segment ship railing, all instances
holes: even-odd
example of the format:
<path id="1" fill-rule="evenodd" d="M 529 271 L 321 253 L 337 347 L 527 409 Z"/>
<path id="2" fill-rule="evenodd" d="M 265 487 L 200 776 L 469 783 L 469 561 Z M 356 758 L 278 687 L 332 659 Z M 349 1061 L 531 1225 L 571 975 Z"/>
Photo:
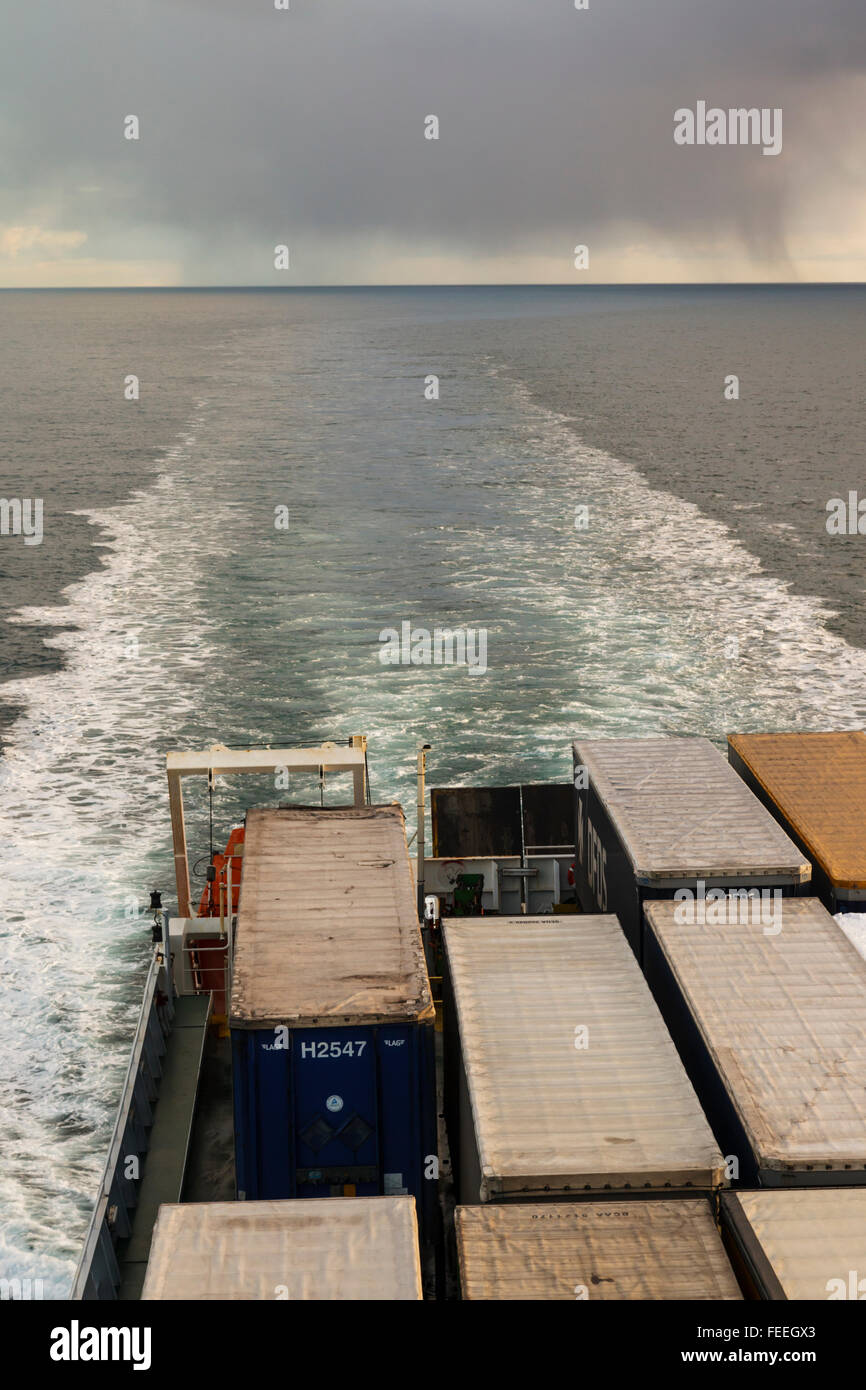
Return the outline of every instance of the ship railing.
<path id="1" fill-rule="evenodd" d="M 172 995 L 162 946 L 156 949 L 145 982 L 142 1003 L 108 1152 L 95 1204 L 70 1293 L 71 1300 L 116 1298 L 121 1279 L 116 1252 L 117 1243 L 130 1235 L 158 1087 L 167 1038 L 173 1016 Z"/>

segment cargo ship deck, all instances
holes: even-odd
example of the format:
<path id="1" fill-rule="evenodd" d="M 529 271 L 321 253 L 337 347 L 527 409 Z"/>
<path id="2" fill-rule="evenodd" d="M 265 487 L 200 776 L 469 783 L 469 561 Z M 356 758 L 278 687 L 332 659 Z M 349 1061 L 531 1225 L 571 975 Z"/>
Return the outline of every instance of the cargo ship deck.
<path id="1" fill-rule="evenodd" d="M 281 1297 L 347 1297 L 327 1290 L 328 1253 L 315 1228 L 405 1261 L 394 1275 L 398 1298 L 782 1298 L 801 1286 L 787 1270 L 788 1192 L 791 1222 L 831 1223 L 827 1260 L 866 1261 L 866 1144 L 866 1003 L 866 962 L 809 889 L 810 859 L 705 739 L 575 741 L 575 785 L 432 789 L 432 857 L 425 854 L 425 750 L 419 751 L 417 857 L 410 861 L 401 807 L 369 803 L 366 740 L 357 736 L 346 745 L 168 755 L 168 775 L 179 912 L 169 916 L 151 893 L 153 955 L 105 1169 L 72 1290 L 73 1299 L 261 1298 L 296 1234 L 316 1269 L 294 1271 Z M 285 770 L 352 777 L 352 804 L 256 807 L 215 854 L 194 916 L 181 778 Z M 195 1268 L 198 1224 L 182 1211 L 201 1203 L 201 1251 L 237 1237 L 241 1289 L 218 1271 L 183 1294 L 171 1268 Z M 724 938 L 682 927 L 681 897 L 702 913 L 720 900 L 738 912 L 769 897 L 779 920 L 735 915 Z M 331 1251 L 357 1298 L 383 1297 L 356 1244 Z M 729 1001 L 722 1009 L 697 989 L 705 968 L 696 950 L 706 954 Z M 406 1265 L 406 1212 L 410 1210 L 418 1279 Z M 802 1112 L 810 1123 L 793 1142 L 785 1118 Z M 833 1028 L 844 1002 L 846 1046 L 840 1052 Z M 780 1204 L 765 1202 L 760 1189 L 781 1186 Z M 810 1091 L 812 1074 L 822 1076 L 820 1106 Z M 762 1246 L 763 1212 L 777 1225 Z M 823 1267 L 817 1250 L 809 1277 L 814 1285 Z"/>
<path id="2" fill-rule="evenodd" d="M 180 997 L 162 1061 L 162 1075 L 141 1185 L 128 1237 L 120 1242 L 116 1257 L 118 1278 L 115 1297 L 124 1302 L 141 1298 L 159 1206 L 171 1203 L 235 1202 L 237 1197 L 231 1043 L 224 1030 L 210 1024 L 211 1001 L 208 995 Z M 436 1033 L 436 1079 L 440 1176 L 438 1194 L 444 1238 L 438 1248 L 429 1242 L 420 1252 L 424 1298 L 455 1297 L 458 1284 L 454 1255 L 453 1216 L 455 1201 L 443 1111 L 442 1083 L 443 1063 L 441 1031 Z"/>

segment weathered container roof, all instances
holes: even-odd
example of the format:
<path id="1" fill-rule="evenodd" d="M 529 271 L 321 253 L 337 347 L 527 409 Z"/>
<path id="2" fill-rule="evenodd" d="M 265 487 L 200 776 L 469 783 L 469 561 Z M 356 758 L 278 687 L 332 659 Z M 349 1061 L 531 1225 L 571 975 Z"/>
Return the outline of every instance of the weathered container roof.
<path id="1" fill-rule="evenodd" d="M 456 1208 L 455 1220 L 462 1295 L 467 1300 L 571 1300 L 581 1295 L 589 1300 L 736 1300 L 742 1297 L 707 1201 L 696 1199 L 676 1200 L 661 1199 L 648 1201 L 489 1204 Z"/>
<path id="2" fill-rule="evenodd" d="M 422 1296 L 415 1203 L 412 1197 L 336 1198 L 162 1205 L 156 1223 L 142 1295 L 142 1300 L 419 1300 Z"/>
<path id="3" fill-rule="evenodd" d="M 656 737 L 644 739 L 578 739 L 573 746 L 575 764 L 587 767 L 593 787 L 619 835 L 639 882 L 660 884 L 700 878 L 742 880 L 771 877 L 776 883 L 808 881 L 812 871 L 804 856 L 711 743 L 705 738 Z"/>
<path id="4" fill-rule="evenodd" d="M 645 904 L 645 915 L 734 1105 L 761 1167 L 775 1169 L 866 1169 L 866 963 L 816 898 L 780 898 L 776 904 L 777 922 L 731 922 L 718 926 L 676 922 L 679 903 L 659 899 Z"/>
<path id="5" fill-rule="evenodd" d="M 835 887 L 866 889 L 866 735 L 861 731 L 840 732 L 747 734 L 729 735 L 729 747 L 738 756 L 763 790 L 777 806 L 814 861 L 818 863 Z"/>
<path id="6" fill-rule="evenodd" d="M 229 1018 L 233 1028 L 351 1023 L 358 1024 L 432 1019 L 434 1013 L 419 926 L 402 810 L 397 804 L 354 809 L 255 809 L 248 812 Z"/>
<path id="7" fill-rule="evenodd" d="M 675 1048 L 616 916 L 563 917 L 447 920 L 444 930 L 483 1182 L 490 1197 L 504 1192 L 640 1186 L 713 1186 L 722 1183 L 724 1162 Z M 587 1046 L 579 1047 L 578 1027 L 588 1029 Z"/>
<path id="8" fill-rule="evenodd" d="M 725 1195 L 726 1215 L 730 1218 L 739 1207 L 748 1225 L 747 1237 L 751 1237 L 769 1263 L 787 1298 L 791 1300 L 827 1300 L 831 1293 L 830 1281 L 843 1281 L 846 1298 L 863 1297 L 862 1291 L 850 1293 L 849 1274 L 854 1270 L 856 1282 L 866 1276 L 866 1188 L 844 1188 L 792 1189 L 744 1191 Z M 742 1224 L 739 1220 L 737 1230 L 742 1239 Z"/>

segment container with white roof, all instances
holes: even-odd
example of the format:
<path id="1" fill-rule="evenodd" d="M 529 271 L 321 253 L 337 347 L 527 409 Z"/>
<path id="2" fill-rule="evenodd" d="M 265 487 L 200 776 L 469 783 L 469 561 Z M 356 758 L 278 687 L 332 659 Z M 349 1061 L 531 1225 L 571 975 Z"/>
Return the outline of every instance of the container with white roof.
<path id="1" fill-rule="evenodd" d="M 817 898 L 782 898 L 763 924 L 741 919 L 729 904 L 720 903 L 700 921 L 680 903 L 655 901 L 646 904 L 645 973 L 725 1155 L 738 1161 L 732 1176 L 747 1184 L 766 1186 L 818 1186 L 866 1184 L 866 963 Z"/>
<path id="2" fill-rule="evenodd" d="M 751 1296 L 771 1300 L 818 1300 L 841 1301 L 866 1299 L 866 1189 L 824 1188 L 794 1191 L 753 1190 L 722 1194 L 721 1219 L 725 1243 L 744 1288 Z"/>
<path id="3" fill-rule="evenodd" d="M 642 961 L 642 905 L 647 899 L 671 897 L 680 890 L 700 895 L 715 888 L 741 890 L 777 889 L 786 896 L 800 891 L 812 873 L 807 859 L 708 739 L 662 736 L 644 739 L 577 739 L 573 745 L 575 793 L 575 877 L 578 900 L 584 912 L 615 912 L 638 959 Z"/>
<path id="4" fill-rule="evenodd" d="M 166 1204 L 159 1208 L 141 1299 L 145 1300 L 379 1301 L 417 1301 L 423 1296 L 414 1198 L 408 1197 L 328 1198 L 315 1202 L 304 1200 Z"/>
<path id="5" fill-rule="evenodd" d="M 712 1191 L 724 1183 L 724 1162 L 679 1056 L 615 917 L 574 915 L 566 917 L 452 919 L 445 922 L 445 1110 L 459 1202 L 526 1201 L 609 1195 L 666 1195 Z"/>

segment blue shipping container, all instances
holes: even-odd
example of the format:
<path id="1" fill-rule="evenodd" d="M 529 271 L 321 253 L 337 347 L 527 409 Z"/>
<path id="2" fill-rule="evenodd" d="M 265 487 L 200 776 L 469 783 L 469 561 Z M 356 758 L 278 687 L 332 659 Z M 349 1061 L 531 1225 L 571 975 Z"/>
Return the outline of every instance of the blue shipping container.
<path id="1" fill-rule="evenodd" d="M 232 981 L 230 1024 L 232 1039 L 237 1197 L 250 1200 L 408 1194 L 415 1197 L 421 1229 L 430 1236 L 437 1207 L 438 1175 L 433 1007 L 400 806 L 257 809 L 248 812 Z"/>
<path id="2" fill-rule="evenodd" d="M 436 1193 L 436 1125 L 433 1029 L 430 1023 L 232 1031 L 237 1183 L 239 1198 L 258 1199 L 353 1195 L 414 1195 L 422 1219 L 427 1200 Z"/>

